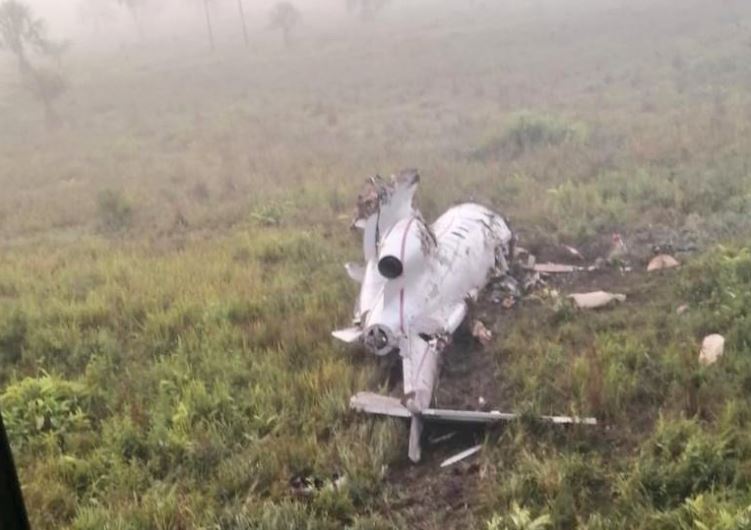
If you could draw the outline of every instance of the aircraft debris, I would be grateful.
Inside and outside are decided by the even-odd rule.
[[[430,409],[438,377],[439,358],[468,313],[468,305],[494,279],[507,277],[515,238],[507,223],[500,215],[478,204],[466,203],[451,208],[429,226],[412,204],[420,175],[414,170],[404,170],[387,181],[379,177],[370,178],[365,192],[358,197],[357,215],[351,226],[362,229],[364,264],[347,264],[347,274],[362,285],[350,327],[332,333],[334,337],[348,343],[358,343],[377,356],[398,355],[402,362],[403,392],[401,399],[364,392],[351,397],[350,405],[353,410],[410,419],[409,458],[414,462],[420,461],[420,442],[424,421],[491,423],[517,418],[513,413]],[[493,335],[480,321],[473,322],[473,334],[486,345]],[[520,294],[514,282],[501,280],[501,288],[509,289],[512,297]],[[555,423],[579,422],[578,418],[542,418]],[[528,254],[526,262],[534,264],[534,256]]]
[[[563,245],[563,249],[564,249],[573,257],[582,261],[586,260],[585,259],[583,255],[581,254],[579,250],[574,247],[567,245]]]
[[[542,274],[551,274],[570,273],[590,270],[588,268],[572,265],[552,263],[543,263],[534,265],[532,270]]]
[[[659,270],[675,268],[680,266],[680,262],[670,255],[666,254],[661,254],[654,257],[649,263],[647,269],[648,272],[651,272]]]
[[[293,494],[300,497],[311,497],[320,491],[329,489],[335,491],[340,489],[347,484],[347,480],[346,476],[335,472],[330,478],[322,478],[306,473],[295,475],[289,482],[290,488]]]
[[[584,293],[580,293],[569,295],[569,298],[573,300],[576,306],[581,309],[596,309],[605,307],[615,302],[624,302],[627,297],[623,294],[616,294],[603,291],[595,291],[597,292]]]
[[[532,272],[525,275],[523,282],[523,288],[525,292],[530,292],[540,287],[545,285],[540,273],[536,272]]]
[[[714,364],[723,356],[724,352],[725,338],[721,335],[715,333],[704,338],[700,352],[699,361],[702,365],[707,366]]]
[[[483,347],[487,347],[491,343],[492,339],[492,332],[479,320],[475,320],[472,327],[472,336],[476,338],[482,345]]]
[[[477,445],[473,447],[459,453],[454,456],[447,459],[443,461],[440,465],[441,468],[445,468],[455,464],[472,456],[477,453],[482,449],[482,445]]]
[[[441,443],[445,442],[453,438],[457,433],[456,431],[452,431],[443,435],[435,437],[429,439],[429,443],[432,445],[437,445]]]
[[[503,277],[493,283],[493,286],[490,292],[489,299],[496,304],[502,304],[507,308],[511,308],[522,295],[522,291],[518,282],[515,278],[509,275],[504,275]],[[510,299],[513,303],[509,302]]]

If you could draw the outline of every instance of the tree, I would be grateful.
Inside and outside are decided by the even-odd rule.
[[[372,20],[389,2],[389,0],[346,0],[347,11],[351,13],[357,13],[364,20]]]
[[[300,12],[290,1],[279,1],[272,9],[270,15],[270,27],[281,30],[286,48],[291,45],[291,35],[293,30],[299,23],[302,17]]]
[[[211,51],[215,51],[215,44],[213,24],[211,16],[211,8],[215,0],[200,0],[202,5],[203,9],[204,18],[206,26],[208,39]]]
[[[112,4],[104,2],[101,0],[81,0],[78,5],[77,10],[79,20],[84,24],[90,26],[97,34],[101,30],[105,23],[113,17],[114,8]]]
[[[26,78],[26,85],[31,94],[41,103],[44,109],[46,122],[49,127],[57,127],[60,123],[60,118],[54,107],[54,101],[61,97],[67,89],[67,83],[62,75],[58,72],[48,68],[40,67],[30,69]]]
[[[213,29],[209,4],[211,0],[203,0],[203,3],[208,36],[210,45],[212,52],[215,50],[215,46]]]
[[[28,56],[29,49],[44,53],[50,50],[51,43],[47,38],[44,23],[41,19],[35,17],[29,7],[17,0],[3,0],[0,4],[0,50],[6,49],[16,56],[21,74],[25,75],[31,68]]]
[[[116,0],[117,4],[127,9],[131,16],[137,28],[140,38],[143,39],[143,27],[141,19],[141,9],[147,0]]]
[[[67,43],[57,43],[47,39],[44,23],[41,19],[35,17],[27,5],[17,0],[3,0],[0,4],[0,49],[8,50],[17,58],[19,70],[24,86],[43,105],[48,125],[53,126],[60,122],[52,104],[66,91],[66,82],[59,72],[43,67],[34,67],[29,58],[29,51],[35,51],[56,60],[59,66],[60,58],[67,48]]]
[[[244,5],[243,0],[237,0],[238,8],[238,12],[242,27],[243,31],[244,42],[246,47],[249,45],[249,39],[246,21],[245,16]]]

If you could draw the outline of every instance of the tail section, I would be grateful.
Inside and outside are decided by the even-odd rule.
[[[412,203],[419,179],[419,173],[415,170],[404,170],[392,176],[389,183],[377,175],[369,180],[363,193],[358,196],[357,215],[353,224],[363,228],[363,250],[366,263],[376,257],[381,239],[397,222],[416,213]]]

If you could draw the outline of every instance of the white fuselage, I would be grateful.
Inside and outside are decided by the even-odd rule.
[[[422,424],[421,413],[430,406],[437,377],[439,356],[453,333],[466,317],[468,299],[474,299],[494,275],[508,272],[507,259],[510,255],[513,235],[503,218],[486,207],[469,203],[451,208],[429,227],[412,204],[419,177],[416,171],[406,170],[394,176],[389,185],[379,178],[371,179],[366,193],[358,198],[358,217],[353,225],[363,229],[364,265],[350,263],[346,265],[349,275],[362,284],[352,327],[332,332],[335,337],[348,343],[359,342],[376,355],[398,352],[402,360],[404,393],[402,402],[412,415],[410,435],[410,459],[419,460]]]
[[[394,339],[404,339],[412,331],[432,336],[439,333],[453,333],[464,317],[465,300],[475,295],[487,282],[492,273],[505,266],[503,247],[508,247],[512,234],[502,218],[485,207],[475,204],[465,204],[448,209],[429,229],[418,215],[413,215],[396,222],[383,238],[376,258],[369,262],[365,272],[359,307],[363,330],[378,326]],[[392,257],[402,264],[402,273],[394,278],[385,278],[377,266]]]

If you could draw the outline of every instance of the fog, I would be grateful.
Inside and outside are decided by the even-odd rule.
[[[75,232],[96,230],[97,193],[115,189],[137,203],[133,234],[164,231],[178,213],[200,227],[243,220],[250,197],[272,195],[304,185],[308,172],[319,187],[344,185],[349,192],[361,176],[406,166],[426,167],[449,178],[453,174],[489,179],[499,171],[553,171],[542,163],[550,153],[541,149],[526,167],[516,156],[479,165],[469,155],[493,138],[520,112],[537,112],[552,123],[572,121],[574,129],[597,130],[604,147],[590,146],[597,157],[631,157],[626,142],[648,142],[640,157],[658,148],[644,138],[674,120],[677,113],[744,92],[746,68],[749,5],[741,0],[583,0],[408,0],[384,2],[371,13],[348,9],[345,0],[292,0],[300,14],[287,33],[269,23],[276,0],[244,0],[247,45],[235,0],[214,0],[209,3],[210,37],[203,0],[142,1],[134,13],[114,1],[27,0],[36,15],[44,21],[55,49],[43,54],[31,47],[25,65],[9,50],[0,50],[0,168],[6,192],[0,195],[0,231],[13,236],[63,228]],[[576,165],[558,170],[551,182],[576,177]],[[211,201],[196,200],[193,191],[206,188]],[[433,199],[435,209],[453,199],[443,195]]]
[[[72,41],[79,52],[91,47],[96,48],[118,47],[135,40],[154,41],[192,36],[201,41],[205,38],[200,32],[205,23],[203,0],[162,0],[142,3],[138,10],[141,32],[140,36],[133,33],[134,20],[128,10],[114,0],[78,0],[64,3],[54,0],[29,0],[27,4],[32,7],[36,15],[44,19],[53,37]],[[444,0],[403,0],[389,3],[377,16],[392,23],[408,20],[415,25],[440,15],[465,14],[469,5],[481,12],[494,12],[509,15],[519,12],[527,12],[539,17],[538,23],[544,23],[546,17],[562,14],[584,14],[588,11],[597,11],[622,5],[623,0],[610,0],[575,2],[547,0],[468,1]],[[307,31],[337,28],[342,31],[353,23],[353,17],[348,13],[346,0],[299,0],[292,3],[303,13]],[[219,41],[237,39],[237,4],[235,0],[209,0],[212,23],[216,25]],[[268,29],[268,15],[277,0],[244,0],[247,25],[258,33]],[[639,4],[650,4],[642,1],[628,3],[634,8]],[[233,26],[234,32],[226,26]]]
[[[50,32],[26,18],[17,33],[0,31],[0,298],[0,404],[36,529],[483,528],[739,528],[749,528],[751,331],[751,0],[349,0],[293,0],[294,9],[272,0],[210,0],[207,20],[204,0],[139,0],[133,13],[114,0],[0,0],[0,14],[7,22],[10,2],[28,2]],[[362,419],[347,407],[355,391],[388,392],[395,410],[408,400],[401,368],[433,363],[446,344],[434,404],[442,409],[520,413],[523,419],[486,430],[425,425],[424,462],[414,468],[405,455],[410,433],[401,420]],[[408,168],[420,171],[414,206],[431,223],[459,203],[477,202],[506,219],[519,240],[505,276],[506,248],[494,248],[486,214],[436,231],[410,215],[403,234],[382,226],[398,208],[380,209],[389,187],[362,187]],[[331,329],[365,337],[370,316],[385,312],[386,296],[399,301],[399,337],[421,336],[379,360],[331,340]],[[498,263],[487,292],[470,291],[447,305],[423,304],[459,281],[480,254]],[[415,250],[398,279],[376,277],[380,238],[392,233]],[[548,414],[596,417],[603,427],[547,425],[533,418]],[[379,220],[365,240],[352,219],[358,206]],[[477,444],[483,453],[443,471],[438,462]],[[444,320],[466,312],[469,320],[452,347]],[[358,281],[379,294],[372,312],[357,300]],[[594,313],[572,301],[612,300]],[[726,350],[704,356],[705,337]],[[237,6],[245,7],[246,41]]]

